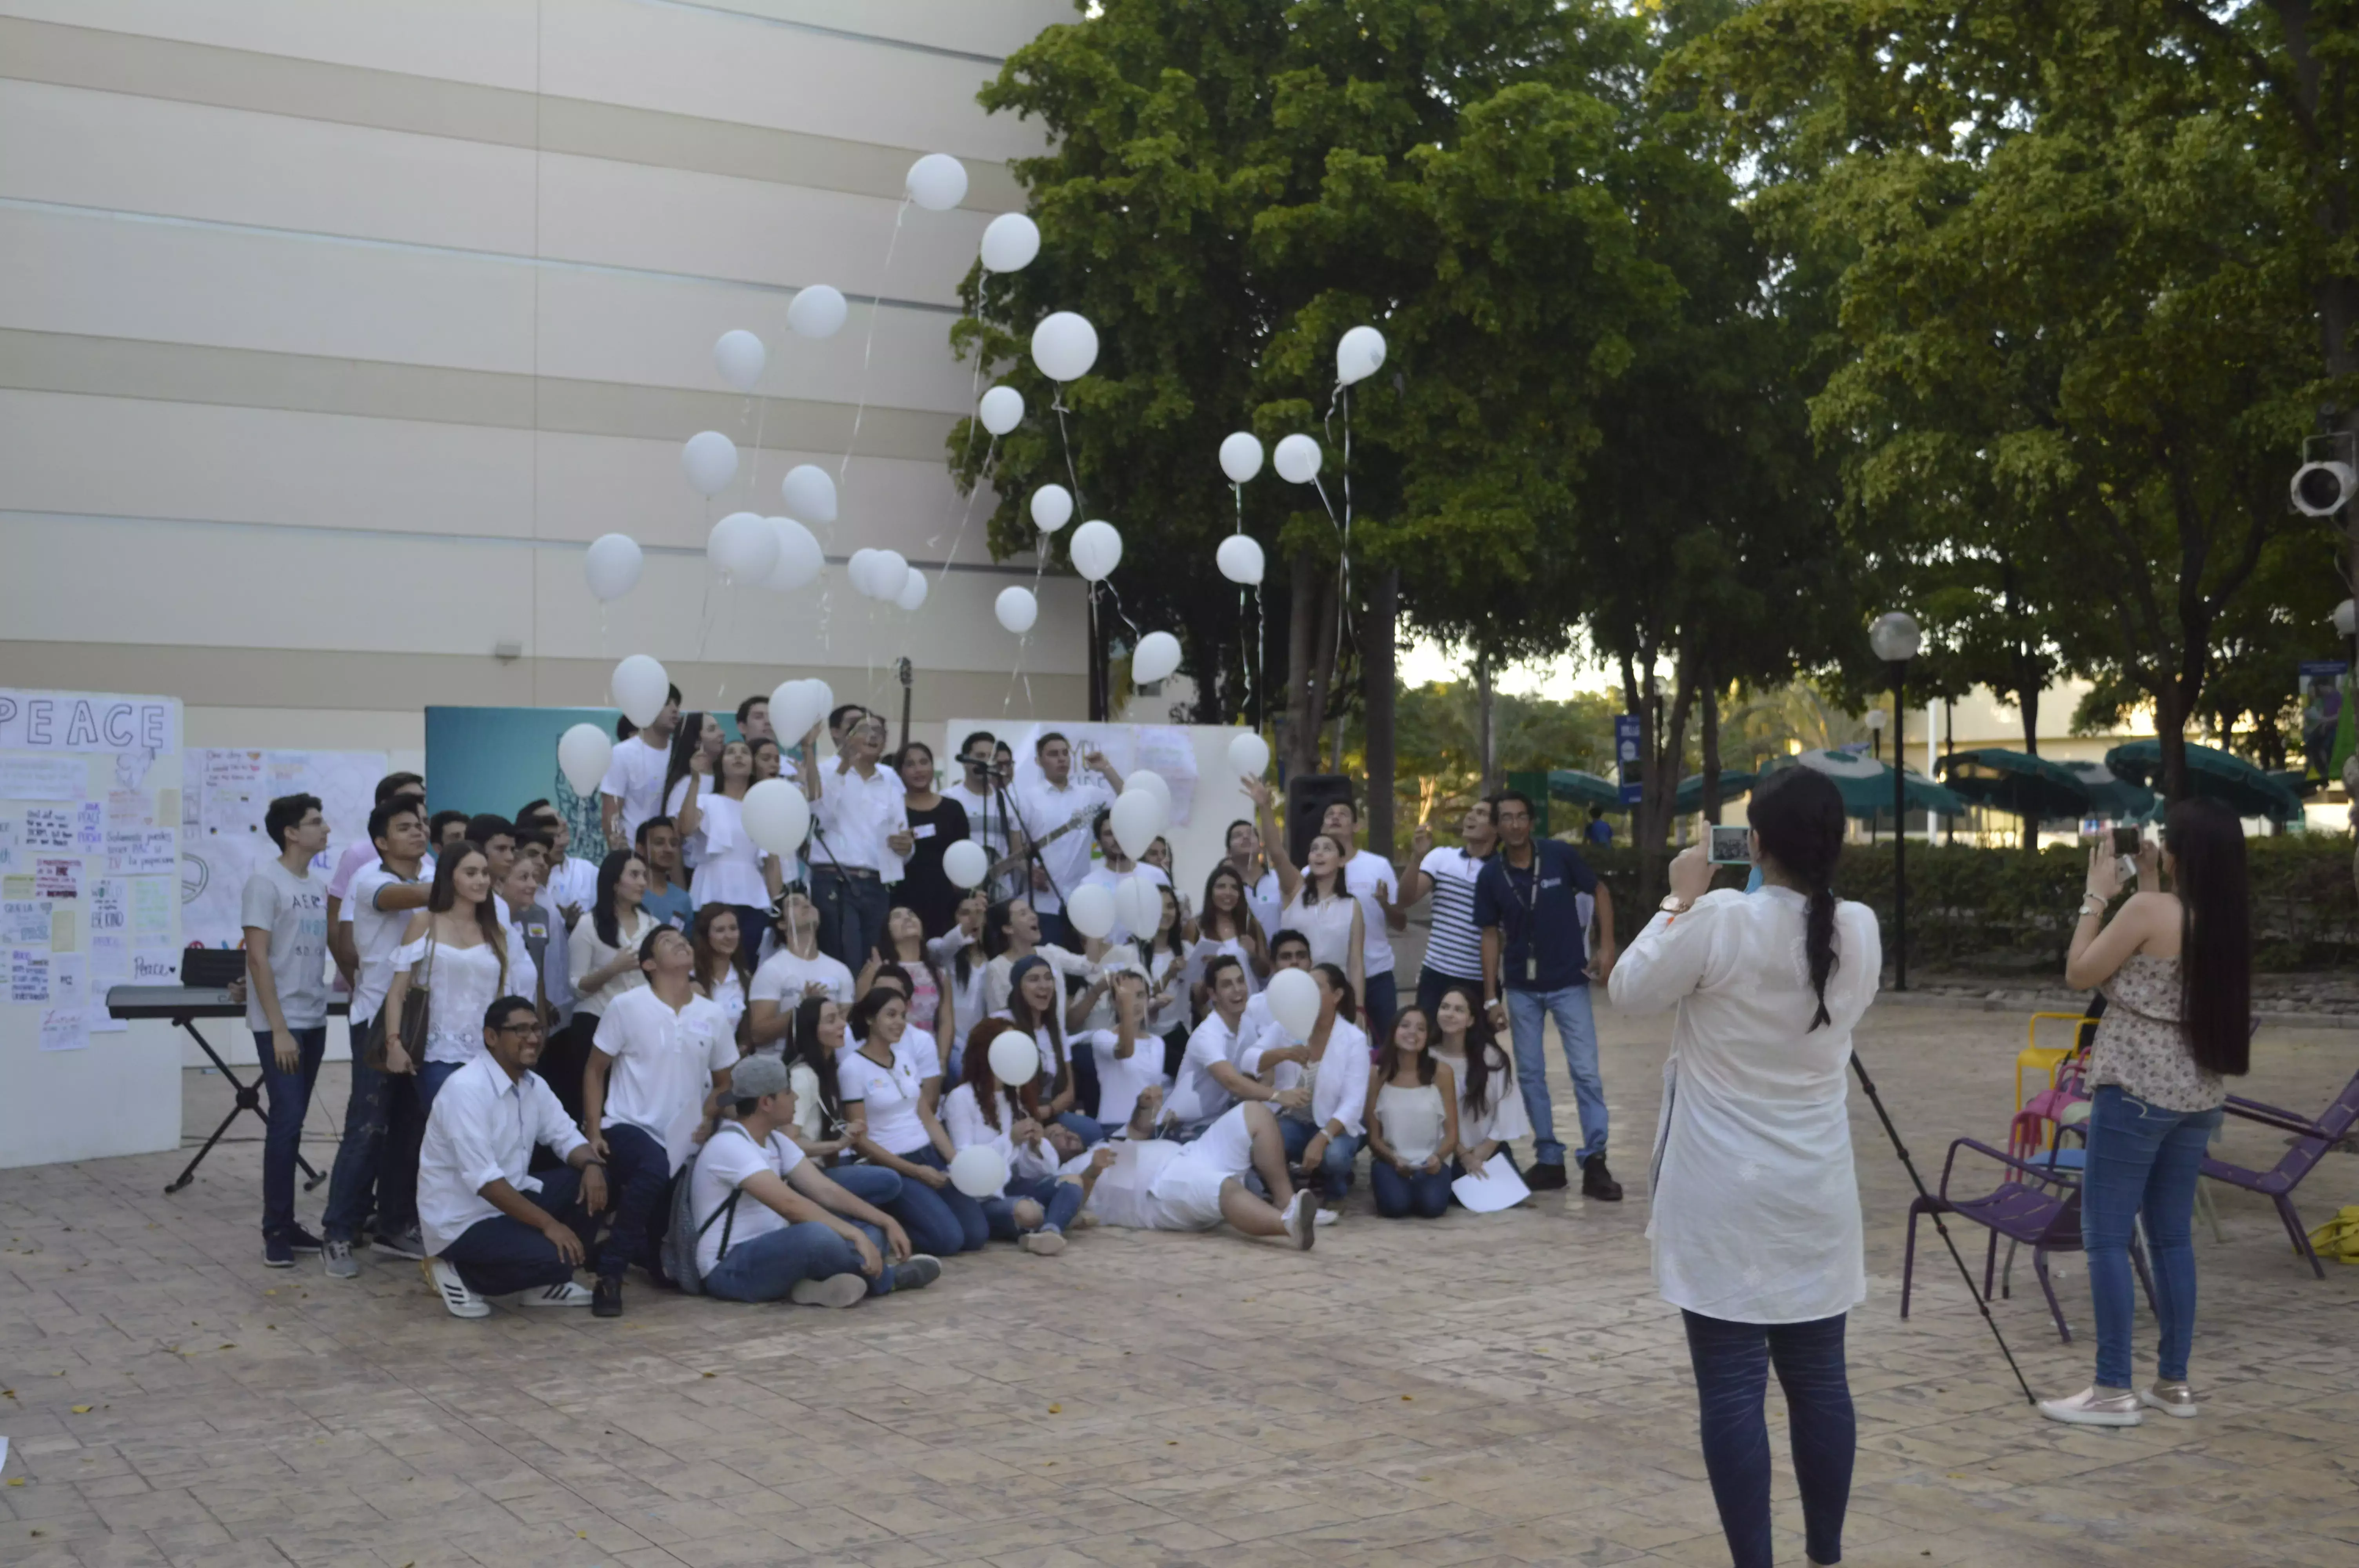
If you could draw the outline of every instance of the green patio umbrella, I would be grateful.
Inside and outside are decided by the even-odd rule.
[[[2190,742],[2185,747],[2190,793],[2199,797],[2220,800],[2241,816],[2283,822],[2300,819],[2303,810],[2299,795],[2254,764],[2225,751]],[[2117,775],[2158,790],[2161,783],[2161,757],[2158,739],[2144,739],[2118,745],[2105,753],[2105,765]]]
[[[1607,779],[1580,770],[1556,769],[1549,773],[1549,794],[1553,800],[1568,802],[1583,807],[1601,806],[1607,810],[1618,812],[1627,809],[1622,802],[1618,785]]]
[[[2125,824],[2145,820],[2152,815],[2158,797],[2145,785],[2121,778],[2104,764],[2096,762],[2071,762],[2063,764],[2087,789],[2090,797],[2087,812],[2091,816]]]
[[[1822,773],[1837,784],[1847,816],[1889,823],[1894,797],[1893,769],[1880,761],[1849,752],[1816,750],[1765,762],[1759,781],[1785,768],[1799,766]],[[1904,810],[1911,814],[1930,811],[1940,816],[1964,816],[1967,803],[1951,790],[1910,770],[1905,773]]]
[[[1675,792],[1675,809],[1681,814],[1699,812],[1702,806],[1704,775],[1700,773],[1683,779]],[[1720,798],[1725,803],[1752,788],[1757,777],[1754,773],[1724,768],[1718,773]]]
[[[1949,789],[1968,802],[2037,822],[2082,816],[2090,806],[2092,793],[2080,777],[2063,764],[2027,753],[2001,748],[1984,748],[1942,757],[1938,766]]]

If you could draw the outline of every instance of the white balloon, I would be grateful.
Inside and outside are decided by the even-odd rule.
[[[1227,754],[1231,765],[1242,777],[1260,777],[1270,764],[1271,753],[1267,741],[1257,732],[1245,731],[1234,737],[1229,744]]]
[[[898,552],[887,549],[874,552],[870,571],[873,597],[887,603],[897,603],[910,574],[910,568],[905,557]]]
[[[781,500],[788,516],[807,524],[832,524],[837,519],[837,494],[833,479],[821,466],[804,463],[790,469],[781,480]]]
[[[1030,511],[1033,521],[1042,532],[1053,534],[1063,527],[1072,515],[1074,503],[1071,493],[1061,485],[1048,483],[1035,490],[1030,501]]]
[[[920,157],[908,169],[904,185],[909,199],[921,208],[932,211],[946,211],[958,206],[967,192],[969,177],[959,159],[947,154],[934,153]]]
[[[789,303],[788,316],[788,327],[799,335],[814,340],[823,340],[831,337],[843,326],[848,315],[848,307],[842,293],[831,286],[821,284],[807,286],[799,289]]]
[[[1021,270],[1036,257],[1040,246],[1040,234],[1035,222],[1024,213],[1009,212],[994,219],[984,233],[980,249],[981,263],[988,272],[1006,274]]]
[[[998,1196],[1004,1190],[1009,1174],[1006,1162],[995,1147],[985,1144],[973,1144],[958,1152],[949,1162],[949,1174],[952,1185],[963,1195],[978,1200]]]
[[[643,728],[653,721],[667,703],[670,681],[662,665],[648,654],[633,654],[617,664],[610,681],[610,691],[618,708],[635,725]]]
[[[1006,435],[1019,424],[1025,412],[1025,405],[1021,393],[1012,386],[999,385],[990,389],[983,395],[978,406],[978,417],[986,430],[995,437]]]
[[[734,581],[752,582],[766,579],[777,562],[777,540],[765,517],[751,512],[732,513],[714,524],[708,535],[707,558],[713,570]]]
[[[815,580],[824,568],[824,555],[819,541],[804,524],[789,517],[771,517],[765,520],[776,542],[776,559],[764,586],[777,591],[794,591]]]
[[[775,687],[769,698],[769,714],[774,731],[779,738],[783,747],[791,747],[825,715],[812,705],[817,701],[808,680],[789,679]]]
[[[928,579],[922,570],[909,567],[900,592],[896,597],[895,601],[903,611],[914,612],[921,609],[925,602],[929,592]]]
[[[1277,446],[1274,456],[1274,466],[1282,479],[1296,484],[1310,483],[1315,479],[1321,466],[1322,453],[1318,442],[1307,434],[1296,433],[1283,438]]]
[[[1086,883],[1071,890],[1066,901],[1065,912],[1068,922],[1084,937],[1094,939],[1104,937],[1115,925],[1116,914],[1112,893],[1103,883]]]
[[[1354,384],[1380,368],[1386,357],[1386,346],[1383,335],[1375,327],[1363,325],[1352,328],[1343,334],[1337,345],[1336,361],[1338,380],[1347,385]]]
[[[729,438],[716,431],[702,431],[690,438],[682,448],[683,471],[692,489],[707,496],[719,493],[734,481],[739,462],[737,448]]]
[[[1020,1087],[1039,1076],[1041,1069],[1041,1054],[1035,1041],[1021,1033],[1011,1030],[1000,1033],[992,1040],[988,1053],[988,1061],[994,1075],[1005,1087]]]
[[[987,875],[990,858],[981,842],[973,839],[959,839],[945,849],[942,862],[943,872],[954,885],[962,889],[972,889],[980,885]]]
[[[756,845],[785,860],[794,856],[809,832],[810,817],[809,804],[798,784],[779,777],[755,783],[745,793],[740,806],[741,819],[747,833]]]
[[[1006,630],[1019,634],[1027,633],[1037,622],[1038,602],[1031,590],[1019,586],[1011,586],[1002,590],[995,600],[995,611],[996,618]]]
[[[1308,970],[1288,968],[1273,973],[1264,992],[1272,1017],[1296,1043],[1305,1043],[1316,1025],[1322,1000],[1318,982]]]
[[[589,546],[585,565],[585,577],[592,593],[602,601],[611,601],[629,590],[638,579],[643,567],[643,553],[636,541],[618,532],[603,535]]]
[[[1143,943],[1152,936],[1160,923],[1162,887],[1142,872],[1134,871],[1114,881],[1114,891],[1118,923],[1135,937]]]
[[[1141,768],[1125,775],[1125,791],[1134,786],[1147,790],[1157,795],[1161,802],[1165,827],[1169,827],[1172,807],[1172,798],[1169,784],[1159,773],[1150,769]]]
[[[1224,438],[1219,449],[1219,461],[1224,474],[1233,483],[1242,484],[1254,479],[1260,471],[1264,460],[1264,449],[1257,438],[1248,432],[1238,431]]]
[[[1247,535],[1234,534],[1224,538],[1216,550],[1216,565],[1224,578],[1242,586],[1257,586],[1263,581],[1265,573],[1265,554],[1256,540]]]
[[[1058,311],[1045,318],[1036,328],[1031,340],[1031,354],[1036,366],[1051,380],[1061,383],[1076,380],[1088,373],[1098,355],[1099,344],[1096,330],[1087,319],[1074,312]]]
[[[592,796],[604,777],[613,755],[613,740],[601,726],[584,722],[569,728],[560,737],[558,747],[559,767],[576,795],[586,800]]]
[[[1069,555],[1077,572],[1088,581],[1100,582],[1119,565],[1122,556],[1122,540],[1119,532],[1109,523],[1094,520],[1081,524],[1069,542]]]
[[[724,382],[737,391],[749,394],[754,391],[766,366],[766,351],[762,341],[753,332],[743,330],[733,330],[723,333],[716,342],[713,352],[716,370]]]
[[[1111,809],[1110,824],[1118,846],[1134,860],[1143,857],[1165,825],[1166,813],[1162,801],[1150,790],[1125,789]]]
[[[865,597],[874,597],[870,577],[871,566],[876,553],[871,546],[853,550],[846,564],[846,575],[855,591]]]
[[[1136,685],[1150,685],[1167,678],[1178,669],[1182,654],[1180,644],[1171,633],[1157,631],[1143,636],[1132,654],[1132,678]]]

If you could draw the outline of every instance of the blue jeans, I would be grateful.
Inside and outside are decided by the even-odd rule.
[[[1534,1134],[1533,1157],[1536,1163],[1563,1165],[1567,1147],[1557,1140],[1546,1074],[1544,1019],[1554,1017],[1574,1087],[1582,1137],[1578,1161],[1604,1155],[1608,1141],[1608,1112],[1603,1091],[1598,1046],[1589,987],[1582,983],[1546,992],[1509,989],[1505,994],[1511,1022],[1516,1071]]]
[[[418,1064],[416,1070],[417,1091],[421,1126],[429,1119],[433,1102],[443,1084],[463,1065],[431,1061]]]
[[[817,940],[820,949],[857,972],[875,947],[883,942],[890,899],[885,883],[875,875],[853,875],[833,868],[821,851],[813,866],[811,892],[819,920]]]
[[[1361,999],[1363,1015],[1362,1025],[1367,1033],[1374,1051],[1380,1051],[1389,1033],[1392,1022],[1398,1010],[1398,993],[1394,971],[1387,969],[1382,973],[1366,974],[1364,979],[1364,994]]]
[[[799,1281],[860,1271],[859,1253],[848,1239],[820,1221],[800,1222],[746,1242],[734,1243],[704,1280],[705,1293],[722,1299],[744,1302],[768,1302],[785,1298]],[[879,1167],[853,1166],[828,1173],[839,1186],[875,1207],[890,1209],[902,1194],[905,1184],[897,1173]],[[866,1281],[868,1295],[891,1293],[894,1264],[880,1228],[855,1219],[849,1221],[876,1247],[884,1265],[878,1276]]]
[[[616,1124],[601,1127],[608,1146],[605,1178],[612,1203],[612,1222],[603,1247],[592,1259],[600,1280],[620,1281],[629,1263],[638,1263],[656,1273],[661,1238],[669,1224],[672,1173],[665,1145],[636,1124]]]
[[[454,1266],[469,1287],[484,1295],[498,1295],[571,1281],[573,1269],[540,1230],[503,1214],[479,1221],[443,1248],[440,1258]],[[522,1195],[573,1231],[589,1252],[597,1220],[582,1207],[580,1173],[568,1166],[541,1175],[541,1190]]]
[[[1082,944],[1075,940],[1073,932],[1062,911],[1036,911],[1040,933],[1040,944],[1058,946],[1079,951]]]
[[[1046,1217],[1037,1230],[1063,1232],[1082,1208],[1084,1194],[1079,1182],[1049,1176],[1010,1178],[1001,1196],[981,1200],[981,1206],[988,1221],[993,1239],[1015,1241],[1022,1231],[1013,1214],[1016,1201],[1027,1198],[1038,1203]]]
[[[1711,1485],[1735,1568],[1771,1568],[1770,1452],[1763,1409],[1768,1368],[1773,1361],[1788,1403],[1793,1460],[1804,1518],[1808,1555],[1818,1563],[1837,1563],[1855,1450],[1856,1422],[1843,1363],[1844,1315],[1787,1325],[1744,1324],[1712,1318],[1682,1310],[1700,1400],[1701,1443]]]
[[[1484,989],[1481,979],[1454,976],[1429,968],[1420,970],[1417,993],[1418,1003],[1430,1020],[1435,1014],[1441,998],[1449,989],[1459,988],[1467,991],[1470,1008],[1477,1011],[1481,1010]]]
[[[980,1204],[948,1183],[938,1189],[918,1180],[901,1177],[902,1189],[894,1205],[881,1205],[901,1223],[917,1251],[943,1259],[966,1250],[980,1249],[989,1238],[989,1226]],[[898,1152],[901,1159],[947,1173],[948,1163],[929,1143],[916,1151]]]
[[[2200,1168],[2210,1137],[2222,1122],[2223,1110],[2177,1111],[2148,1104],[2106,1084],[2093,1092],[2083,1182],[2082,1222],[2097,1334],[2096,1384],[2115,1389],[2131,1387],[2135,1287],[2128,1250],[2136,1223],[2142,1217],[2154,1281],[2158,1336],[2158,1377],[2162,1381],[2185,1381],[2196,1305],[2196,1275],[2191,1236],[2191,1217]]]
[[[322,1227],[328,1239],[355,1242],[373,1208],[379,1234],[399,1231],[415,1224],[416,1150],[422,1119],[412,1078],[373,1070],[354,1057],[343,1132],[332,1170]],[[353,1030],[356,1039],[364,1040],[368,1028],[364,1020]]]
[[[1348,1194],[1353,1186],[1354,1161],[1365,1139],[1363,1134],[1345,1133],[1329,1141],[1317,1178],[1325,1196],[1337,1199]],[[1289,1166],[1298,1165],[1320,1126],[1297,1118],[1280,1115],[1277,1119]]]
[[[263,1234],[266,1239],[291,1233],[298,1227],[294,1208],[294,1179],[299,1139],[325,1044],[325,1025],[289,1030],[297,1045],[298,1065],[293,1072],[283,1071],[277,1065],[272,1032],[257,1031],[255,1035],[267,1110],[263,1159]]]
[[[1378,1216],[1386,1217],[1439,1217],[1446,1213],[1451,1200],[1451,1170],[1448,1166],[1440,1172],[1402,1174],[1387,1161],[1371,1157],[1371,1181]]]

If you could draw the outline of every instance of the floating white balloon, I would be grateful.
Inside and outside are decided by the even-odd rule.
[[[1383,335],[1375,327],[1363,325],[1349,329],[1337,344],[1336,360],[1338,380],[1346,385],[1355,384],[1380,368],[1386,357],[1386,346]]]
[[[821,466],[803,463],[789,470],[781,481],[781,500],[788,515],[806,524],[832,524],[837,519],[837,493],[833,479]]]
[[[784,860],[791,860],[809,833],[810,818],[809,804],[798,784],[778,777],[755,783],[747,791],[740,805],[741,819],[747,833],[756,845]]]
[[[1031,354],[1036,366],[1051,380],[1061,383],[1076,380],[1087,373],[1095,362],[1099,349],[1098,336],[1092,323],[1075,312],[1059,311],[1045,318],[1036,328],[1031,340]]]
[[[1041,1055],[1036,1042],[1020,1033],[1011,1030],[1000,1033],[992,1040],[987,1058],[994,1075],[1005,1087],[1020,1087],[1039,1076],[1041,1069]]]
[[[978,417],[986,430],[995,437],[1006,435],[1019,425],[1025,411],[1024,398],[1013,386],[997,385],[984,393],[978,406]]]
[[[1072,515],[1074,505],[1071,494],[1061,485],[1049,483],[1041,486],[1034,492],[1029,503],[1030,513],[1036,526],[1045,533],[1052,534],[1062,528]]]
[[[577,795],[586,800],[594,795],[612,761],[613,740],[601,727],[585,722],[570,727],[560,737],[558,747],[560,769]]]
[[[611,601],[629,590],[638,579],[643,567],[643,552],[637,543],[627,535],[611,532],[594,540],[588,549],[585,564],[585,578],[592,593],[602,601]]]
[[[1125,775],[1125,791],[1133,787],[1147,790],[1158,795],[1161,803],[1165,827],[1169,825],[1172,807],[1172,798],[1169,785],[1161,774],[1150,769],[1141,768]]]
[[[999,623],[1007,631],[1019,635],[1027,632],[1037,622],[1038,602],[1030,589],[1018,586],[1010,586],[1000,592],[995,600],[995,612]]]
[[[1257,586],[1263,581],[1265,571],[1264,552],[1256,540],[1246,535],[1238,534],[1224,537],[1216,550],[1216,565],[1224,578],[1242,586]]]
[[[714,571],[734,581],[752,582],[765,579],[776,564],[777,542],[766,519],[753,512],[738,512],[724,516],[713,524],[708,535],[708,561]]]
[[[1296,433],[1284,438],[1278,442],[1274,454],[1274,466],[1281,478],[1292,483],[1300,484],[1311,482],[1320,471],[1322,459],[1321,450],[1316,439],[1307,434]]]
[[[1086,883],[1071,890],[1067,898],[1065,913],[1068,922],[1085,938],[1104,938],[1116,924],[1116,913],[1112,893],[1103,883]]]
[[[1229,744],[1227,753],[1230,763],[1242,777],[1260,777],[1267,769],[1271,757],[1270,746],[1261,735],[1254,731],[1244,731],[1234,737]]]
[[[794,591],[816,580],[824,568],[824,553],[815,535],[801,523],[789,517],[771,517],[765,521],[776,542],[777,556],[764,586],[777,591]]]
[[[792,746],[826,717],[832,705],[832,694],[822,682],[812,679],[792,679],[779,684],[771,694],[769,705],[773,728],[784,745]]]
[[[969,184],[967,173],[959,160],[948,154],[933,153],[919,157],[908,169],[904,185],[909,199],[925,211],[945,211],[954,208],[964,199]]]
[[[610,679],[610,691],[617,706],[634,725],[643,728],[653,721],[667,703],[670,681],[663,665],[648,654],[633,654],[619,662]]]
[[[1297,1043],[1306,1043],[1316,1024],[1321,1003],[1320,986],[1308,970],[1289,968],[1278,970],[1272,975],[1264,993],[1272,1017]]]
[[[1224,474],[1233,483],[1242,484],[1249,481],[1258,474],[1264,460],[1264,449],[1259,439],[1249,432],[1238,431],[1224,438],[1219,449],[1219,461]]]
[[[1161,922],[1161,886],[1142,871],[1135,871],[1114,881],[1114,891],[1118,923],[1142,945],[1151,938]]]
[[[1132,677],[1135,684],[1144,686],[1159,682],[1176,672],[1181,660],[1182,651],[1178,640],[1169,633],[1158,631],[1142,636],[1132,654]]]
[[[999,1196],[1004,1191],[1008,1176],[1008,1167],[1005,1157],[993,1145],[977,1143],[959,1151],[949,1162],[949,1174],[952,1185],[964,1195],[978,1200]]]
[[[736,474],[739,460],[738,449],[729,438],[716,431],[702,431],[688,439],[682,449],[682,468],[688,481],[698,492],[711,497],[727,488]]]
[[[1165,826],[1166,810],[1162,801],[1151,790],[1125,789],[1111,809],[1110,824],[1115,838],[1125,853],[1135,860],[1143,857]]]
[[[1103,581],[1120,563],[1123,546],[1120,533],[1110,523],[1093,520],[1082,524],[1075,530],[1069,543],[1069,554],[1076,571],[1088,581]]]
[[[739,392],[750,394],[755,390],[766,362],[766,351],[761,340],[753,332],[743,330],[733,330],[723,333],[716,342],[713,352],[716,370],[724,383]]]
[[[899,552],[886,549],[877,551],[871,570],[875,598],[886,602],[897,603],[910,574],[910,568],[907,560]]]
[[[895,601],[903,611],[915,612],[924,606],[929,591],[928,579],[922,570],[909,567],[902,587]]]
[[[808,286],[799,290],[788,306],[788,327],[799,335],[814,340],[823,340],[831,337],[843,326],[848,315],[848,306],[842,293],[831,286],[821,284]]]
[[[962,889],[973,889],[984,881],[988,872],[990,857],[980,841],[969,838],[952,842],[944,851],[942,861],[943,872],[952,884]]]
[[[986,271],[1002,274],[1017,272],[1035,259],[1040,247],[1040,234],[1034,222],[1024,213],[1010,212],[1000,215],[987,226],[981,242],[980,259]]]

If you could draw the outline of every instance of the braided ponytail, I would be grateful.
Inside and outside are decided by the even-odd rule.
[[[1835,945],[1836,901],[1831,882],[1842,849],[1845,821],[1840,793],[1832,780],[1810,768],[1798,766],[1772,773],[1755,788],[1747,817],[1761,842],[1762,853],[1804,887],[1808,902],[1805,944],[1809,975],[1818,1003],[1810,1029],[1828,1026],[1832,1021],[1825,999],[1826,986],[1839,961]]]

